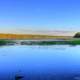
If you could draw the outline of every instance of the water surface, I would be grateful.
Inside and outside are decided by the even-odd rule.
[[[15,76],[17,75],[21,76],[19,75],[23,76],[23,79],[21,80],[80,80],[80,51],[80,46],[76,46],[62,45],[46,46],[29,46],[23,45],[25,46],[6,46],[0,47],[0,80],[15,80]]]

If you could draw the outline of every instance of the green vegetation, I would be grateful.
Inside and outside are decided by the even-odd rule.
[[[65,40],[59,41],[61,40],[57,41],[27,41],[29,42],[25,41],[20,44],[23,45],[80,45],[80,39],[73,39],[75,38],[69,40]]]
[[[6,45],[14,43],[14,41],[12,40],[7,40],[1,39],[0,41],[0,45]]]
[[[68,44],[76,45],[80,45],[80,39],[74,39],[70,41],[68,41]]]
[[[80,32],[77,32],[74,36],[74,38],[80,38]]]
[[[44,45],[80,45],[80,40],[72,40],[68,41],[46,41],[36,42],[32,44]]]
[[[72,38],[74,39],[60,41],[25,41],[20,44],[22,45],[80,45],[80,39],[76,39]],[[0,40],[0,45],[11,45],[15,44],[15,41],[11,40]]]

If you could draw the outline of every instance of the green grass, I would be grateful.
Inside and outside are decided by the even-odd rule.
[[[80,40],[70,40],[72,41],[68,41],[68,44],[76,45],[80,45]]]
[[[0,45],[6,45],[10,43],[11,43],[15,42],[11,40],[6,40],[2,39],[4,40],[1,39],[0,41]]]
[[[33,41],[29,41],[29,44],[26,42],[22,45],[80,45],[80,39],[76,39],[74,38],[72,39],[60,41],[35,41],[37,42]],[[15,43],[15,39],[14,41],[12,40],[0,40],[0,45],[6,45],[10,43],[14,43],[13,44]]]
[[[34,42],[34,41],[27,45],[80,45],[80,40],[76,40],[72,39],[73,40],[69,40],[59,41],[46,41]]]

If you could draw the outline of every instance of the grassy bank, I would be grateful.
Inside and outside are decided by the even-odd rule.
[[[65,41],[55,41],[47,42],[43,42],[40,44],[44,43],[42,44],[53,45],[80,45],[80,40],[69,40]]]
[[[4,40],[1,39],[0,41],[0,45],[6,45],[14,43],[14,41],[12,40],[6,40],[2,39]]]
[[[71,39],[73,40],[69,40],[57,41],[35,41],[23,42],[20,44],[25,45],[80,45],[80,40],[79,39],[75,40],[77,39]]]
[[[59,41],[25,41],[21,42],[21,45],[80,45],[80,39],[73,39],[75,38],[67,40]],[[0,45],[12,45],[16,43],[14,39],[14,41],[12,40],[0,40]]]
[[[80,40],[69,40],[65,41],[52,41],[44,42],[44,41],[39,43],[39,45],[80,45]]]

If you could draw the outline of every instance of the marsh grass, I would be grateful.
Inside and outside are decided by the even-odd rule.
[[[14,42],[13,40],[7,40],[1,39],[0,41],[0,45],[6,45],[11,43],[15,43]]]
[[[29,45],[80,45],[80,39],[68,39],[70,40],[65,40],[59,41],[61,40],[55,41],[35,41],[37,42],[33,41],[29,41],[29,43],[25,42],[24,41],[22,45],[26,45],[24,44]]]
[[[24,41],[20,44],[23,45],[80,45],[80,39],[76,39],[72,38],[74,39],[65,40],[59,41],[61,40],[55,41]],[[0,45],[15,44],[16,43],[15,40],[0,40]]]

